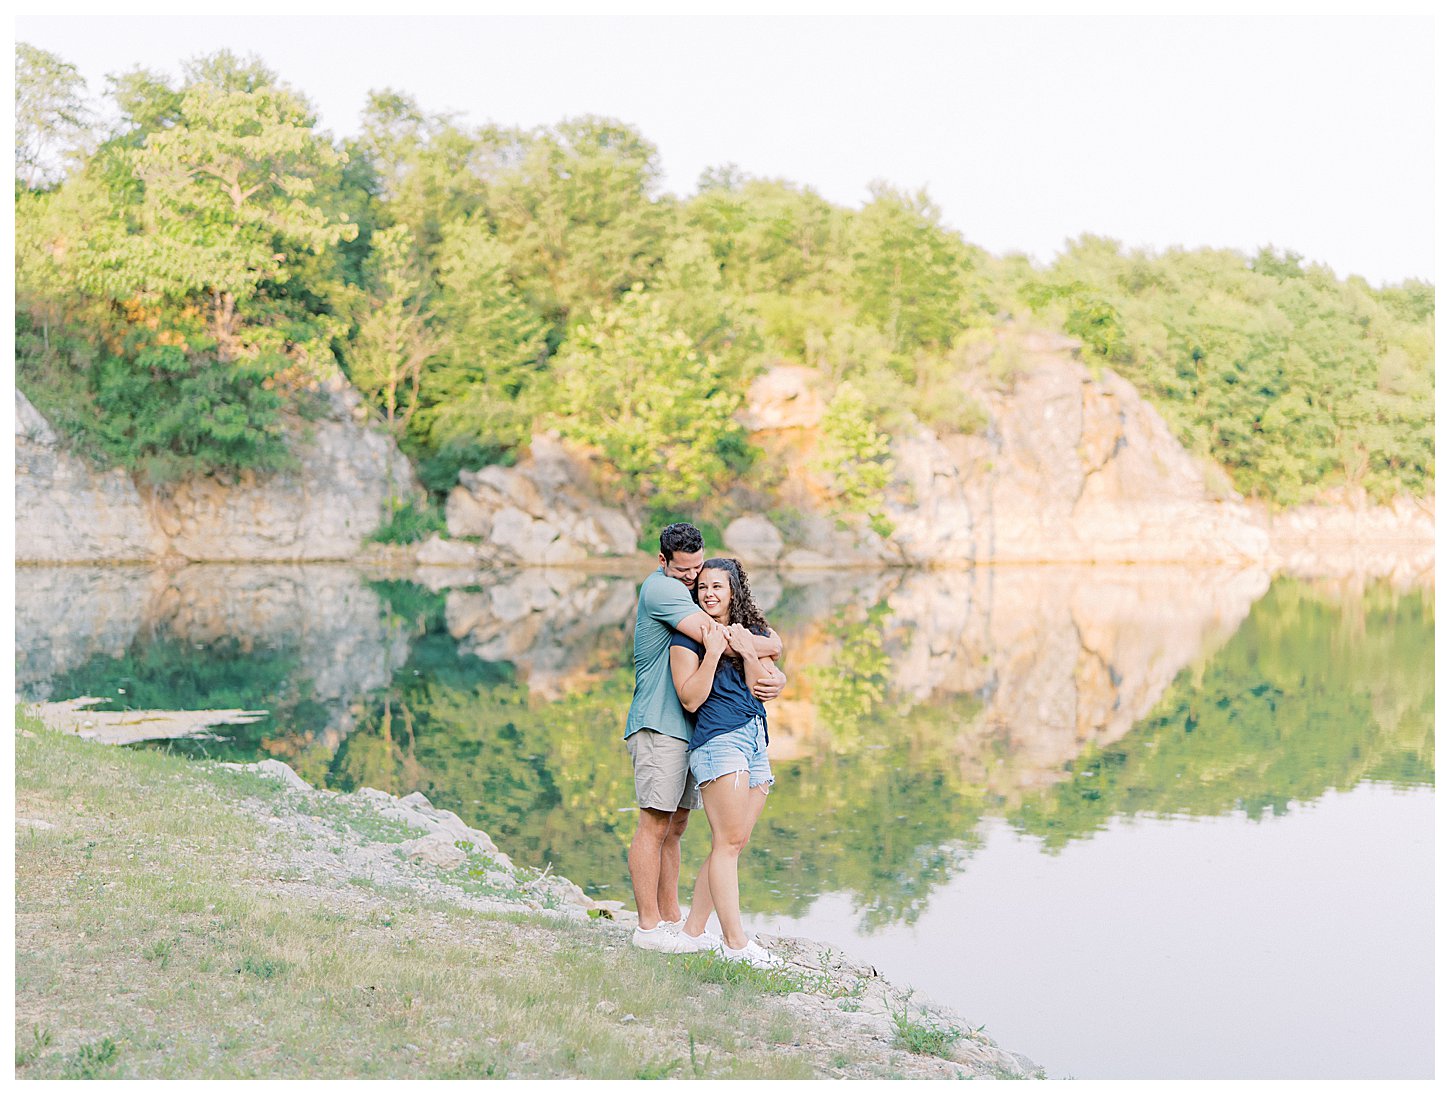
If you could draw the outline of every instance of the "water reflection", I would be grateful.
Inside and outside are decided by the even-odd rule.
[[[935,889],[966,868],[988,818],[1002,818],[1052,852],[1132,815],[1266,816],[1364,780],[1428,785],[1433,774],[1433,589],[1418,581],[1270,579],[1264,571],[1029,567],[917,573],[837,571],[802,577],[758,576],[760,599],[786,643],[792,686],[770,713],[779,788],[747,854],[754,909],[798,916],[825,892],[848,893],[864,928],[919,917]],[[266,707],[273,715],[224,741],[169,745],[232,758],[279,755],[311,781],[343,789],[370,784],[398,794],[417,789],[491,833],[516,859],[545,863],[601,894],[627,894],[624,852],[633,827],[631,778],[619,736],[628,699],[635,578],[570,570],[465,576],[469,586],[373,580],[347,567],[188,567],[175,571],[30,567],[17,572],[17,679],[23,699],[110,696],[125,707]],[[703,831],[691,831],[691,854],[703,854]]]
[[[1430,808],[1433,803],[1433,588],[1428,577],[1275,577],[1259,571],[1025,567],[952,572],[755,575],[756,590],[787,646],[791,687],[770,713],[778,788],[746,854],[744,900],[757,927],[774,927],[842,945],[946,1003],[1061,1076],[1418,1076],[1429,1073]],[[491,834],[516,860],[552,866],[600,895],[628,898],[625,853],[634,825],[631,773],[619,737],[632,686],[629,656],[636,578],[575,571],[418,575],[418,582],[371,578],[346,567],[188,567],[177,571],[30,567],[17,572],[17,677],[22,699],[112,696],[117,707],[269,708],[267,721],[225,729],[227,740],[154,745],[232,759],[282,756],[312,783],[423,793]],[[705,825],[687,833],[686,862],[704,857]]]

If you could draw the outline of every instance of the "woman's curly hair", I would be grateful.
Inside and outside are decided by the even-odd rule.
[[[704,561],[701,572],[713,569],[725,572],[729,578],[731,593],[727,624],[743,624],[747,629],[758,634],[768,634],[769,627],[753,598],[745,570],[738,560],[727,557],[716,557]]]

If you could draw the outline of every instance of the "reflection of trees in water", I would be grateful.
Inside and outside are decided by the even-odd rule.
[[[1161,604],[1171,579],[1110,576],[1087,582],[1061,569],[1048,573],[843,577],[785,589],[770,618],[787,640],[792,695],[772,708],[772,754],[780,783],[745,859],[746,901],[762,913],[800,914],[823,892],[849,892],[866,926],[918,916],[934,888],[965,868],[984,816],[1003,816],[1053,849],[1092,833],[1117,814],[1270,814],[1366,778],[1420,785],[1433,780],[1433,591],[1400,593],[1385,585],[1279,580],[1228,639],[1245,610],[1243,589],[1230,584],[1191,592],[1178,612]],[[347,737],[320,732],[339,707],[315,701],[305,660],[287,645],[226,638],[190,643],[153,627],[120,657],[98,656],[54,678],[55,694],[125,695],[128,707],[270,707],[275,717],[220,743],[169,744],[229,758],[281,755],[311,782],[348,790],[368,784],[398,794],[416,789],[490,833],[520,861],[545,863],[608,896],[628,896],[625,854],[634,826],[632,778],[620,736],[633,676],[621,663],[621,622],[605,612],[571,618],[569,606],[535,591],[528,599],[488,589],[488,605],[532,614],[515,618],[406,582],[375,582],[385,633],[405,636],[406,662],[388,658],[391,683],[350,700]],[[560,596],[588,606],[622,600],[598,577],[573,579]],[[479,652],[517,639],[528,647],[516,660],[484,660]],[[687,836],[689,863],[698,863],[708,842],[703,816]],[[542,673],[528,662],[551,634],[560,638]],[[487,629],[457,634],[460,603]]]
[[[251,758],[282,733],[311,736],[327,724],[328,709],[313,698],[311,680],[299,676],[297,651],[260,648],[231,635],[199,643],[164,634],[134,639],[123,655],[92,654],[87,660],[50,678],[51,694],[66,697],[92,696],[106,699],[99,710],[156,709],[160,710],[267,709],[270,715],[255,723],[225,728],[227,736],[221,741],[170,739],[162,746],[172,751],[224,759]]]
[[[832,748],[774,768],[779,782],[748,853],[746,869],[760,886],[751,886],[750,907],[768,913],[802,914],[821,892],[848,892],[868,928],[900,919],[912,922],[925,908],[931,890],[957,873],[977,844],[976,830],[987,809],[985,790],[964,780],[952,757],[954,727],[980,712],[980,700],[960,695],[937,704],[878,711],[873,719],[857,721],[850,735],[832,736]]]
[[[909,692],[897,687],[892,655],[903,624],[882,601],[828,604],[796,647],[810,646],[816,661],[795,670],[813,705],[813,734],[805,751],[776,762],[779,784],[745,859],[749,907],[768,913],[800,914],[822,892],[849,892],[868,926],[919,915],[932,889],[963,869],[984,815],[1003,814],[1053,847],[1097,830],[1113,814],[1265,812],[1371,777],[1426,782],[1433,762],[1430,601],[1374,585],[1361,595],[1281,580],[1219,653],[1180,674],[1148,717],[1122,738],[1085,749],[1065,766],[1065,782],[1039,788],[1009,780],[1005,791],[980,775],[1012,766],[1011,742],[987,725],[988,690]],[[329,778],[338,787],[368,782],[398,793],[416,788],[490,832],[517,857],[554,867],[604,893],[628,894],[624,856],[634,823],[631,777],[618,736],[633,684],[629,670],[616,670],[556,699],[533,694],[508,665],[469,658],[445,635],[427,632],[385,698],[375,696],[359,730],[334,760]],[[707,847],[705,826],[697,823],[686,840],[695,863]],[[416,745],[407,750],[397,732],[400,705],[407,708]],[[810,627],[783,611],[784,626]],[[394,712],[390,740],[379,720]]]
[[[1183,672],[1153,713],[1126,737],[1105,748],[1089,750],[1070,766],[1070,779],[1025,802],[1010,815],[1013,823],[1054,849],[1099,830],[1114,816],[1217,816],[1241,811],[1251,818],[1283,814],[1291,802],[1311,802],[1330,789],[1348,790],[1367,778],[1403,786],[1433,784],[1433,602],[1429,595],[1398,593],[1382,584],[1345,592],[1326,585],[1286,580],[1276,583],[1233,638],[1209,663]]]

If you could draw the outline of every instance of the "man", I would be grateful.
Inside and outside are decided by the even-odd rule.
[[[690,593],[704,564],[703,536],[692,524],[678,523],[665,527],[660,534],[659,568],[647,577],[640,590],[634,638],[635,687],[624,736],[634,767],[639,817],[628,860],[639,920],[632,942],[643,949],[677,953],[698,950],[707,944],[687,939],[676,930],[683,921],[678,898],[681,841],[691,810],[703,807],[700,792],[689,772],[687,743],[692,731],[675,691],[668,660],[672,630],[701,642],[711,618],[694,603]],[[754,690],[762,702],[776,698],[787,680],[778,669]],[[776,637],[755,637],[760,657],[779,657],[782,646]]]

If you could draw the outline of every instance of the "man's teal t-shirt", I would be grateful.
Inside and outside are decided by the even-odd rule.
[[[669,652],[674,626],[699,609],[683,582],[665,575],[662,568],[647,576],[640,590],[634,637],[635,686],[624,737],[628,737],[640,729],[647,728],[686,741],[690,738],[692,729],[677,696],[670,671]]]

